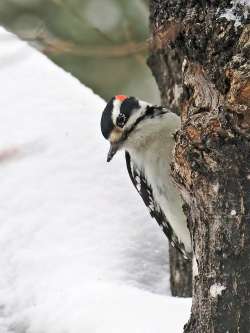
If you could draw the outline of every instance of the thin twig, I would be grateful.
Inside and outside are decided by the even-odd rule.
[[[72,43],[66,42],[59,40],[55,40],[52,42],[47,42],[44,49],[44,53],[54,54],[67,53],[78,56],[89,57],[97,57],[95,58],[104,57],[114,58],[119,57],[124,57],[141,53],[146,51],[148,47],[147,41],[140,42],[136,43],[131,41],[132,42],[127,42],[123,44],[110,46],[78,46]]]
[[[78,56],[86,57],[105,58],[103,57],[113,58],[130,56],[144,53],[148,48],[149,40],[138,42],[129,41],[119,45],[103,46],[82,46],[74,44],[73,42],[65,41],[61,39],[48,37],[44,32],[43,34],[37,35],[33,37],[22,35],[19,37],[26,41],[33,42],[37,42],[41,44],[41,48],[43,53],[50,54],[70,54]]]

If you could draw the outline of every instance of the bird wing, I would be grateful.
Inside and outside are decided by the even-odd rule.
[[[151,185],[148,183],[144,173],[139,169],[134,161],[126,150],[125,154],[127,169],[131,180],[134,186],[140,195],[148,209],[150,213],[151,217],[155,219],[169,240],[172,246],[176,248],[183,254],[186,259],[190,256],[185,250],[184,243],[180,242],[173,229],[167,219],[160,206],[155,202],[153,193]]]

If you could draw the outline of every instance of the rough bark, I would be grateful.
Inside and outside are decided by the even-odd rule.
[[[233,6],[231,0],[221,1],[151,0],[152,49],[154,54],[162,54],[156,62],[157,71],[157,80],[163,92],[167,77],[163,77],[160,70],[164,64],[163,55],[175,52],[182,61],[182,68],[176,75],[181,78],[182,88],[180,103],[182,127],[176,137],[175,157],[173,164],[173,176],[187,205],[186,211],[193,240],[194,256],[195,263],[193,274],[193,301],[191,318],[184,328],[186,333],[214,332],[219,333],[250,333],[250,61],[250,21],[249,8],[239,3]],[[223,15],[229,8],[235,16],[235,20],[227,20]]]
[[[180,115],[180,109],[181,97],[183,93],[182,80],[182,71],[181,71],[183,60],[183,55],[177,52],[175,49],[165,48],[164,41],[166,30],[160,28],[155,35],[154,33],[154,43],[148,60],[148,64],[157,82],[160,92],[162,105],[166,106],[174,112]],[[169,250],[170,283],[172,296],[187,297],[192,297],[192,267],[191,262],[184,259],[183,256],[170,245]],[[175,32],[173,31],[166,32],[171,40],[174,36]],[[154,30],[154,26],[152,24],[152,30]]]
[[[169,246],[169,252],[170,274],[170,285],[172,296],[185,297],[191,297],[192,295],[192,266],[190,262],[184,259],[183,258],[182,254],[170,245]]]

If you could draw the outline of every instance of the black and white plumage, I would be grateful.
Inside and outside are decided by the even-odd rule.
[[[170,164],[174,145],[174,141],[173,134],[180,128],[180,119],[177,115],[162,107],[158,106],[153,106],[136,98],[120,95],[112,98],[108,103],[102,114],[101,123],[101,130],[103,135],[111,144],[107,160],[109,162],[118,150],[125,150],[126,163],[129,175],[133,184],[142,198],[145,204],[148,208],[151,216],[156,220],[169,240],[171,244],[182,252],[187,258],[192,251],[190,235],[187,225],[187,221],[182,208],[183,203],[181,197],[172,181],[171,176]]]

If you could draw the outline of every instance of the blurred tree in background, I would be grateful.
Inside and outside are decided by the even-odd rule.
[[[97,93],[106,99],[118,93],[137,96],[154,103],[159,103],[159,94],[155,83],[150,71],[146,65],[147,51],[147,40],[149,35],[148,22],[148,5],[147,0],[101,0],[5,0],[0,2],[0,24],[16,34],[23,39],[29,41],[32,45],[40,50],[61,67],[70,72],[82,82],[93,89]]]

